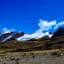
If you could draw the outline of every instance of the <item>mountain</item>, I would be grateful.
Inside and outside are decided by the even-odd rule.
[[[6,33],[0,34],[0,42],[4,42],[9,41],[16,40],[21,37],[24,36],[24,32],[8,32],[10,33]],[[63,36],[64,36],[64,28],[59,28],[53,35],[52,38]],[[52,39],[47,35],[41,38],[37,38],[39,39],[34,38],[30,39],[31,38],[25,40],[28,41],[40,41],[50,39]],[[48,35],[52,35],[51,33]],[[26,37],[28,38],[27,35]]]
[[[27,41],[41,41],[50,39],[49,36],[45,36],[37,39],[33,38]]]
[[[49,38],[49,36],[46,35],[46,36],[43,37],[42,38],[38,38],[38,39],[33,38],[29,40],[24,40],[24,41],[17,41],[17,38],[23,37],[25,35],[24,32],[10,32],[10,33],[5,33],[0,35],[0,49],[6,49],[6,50],[9,49],[9,51],[32,51],[32,50],[45,50],[46,49],[46,50],[50,50],[50,49],[64,49],[64,28],[60,28],[53,34],[52,38]],[[1,42],[4,42],[4,43],[1,43]],[[61,37],[62,35],[63,37]],[[51,34],[51,33],[50,34]],[[26,36],[27,37],[27,36]],[[30,38],[30,37],[29,37]],[[57,38],[56,38],[57,37]],[[6,43],[5,43],[6,42]]]
[[[60,28],[53,34],[52,38],[50,38],[48,42],[46,42],[43,48],[46,49],[64,49],[64,28]]]
[[[0,42],[4,42],[12,40],[15,40],[19,37],[24,35],[24,32],[10,32],[8,33],[4,33],[0,35]]]
[[[59,28],[54,34],[52,37],[52,38],[57,37],[64,36],[64,28]]]
[[[14,33],[14,35],[8,40],[15,40],[20,37],[24,35],[24,32],[16,32],[18,33]]]

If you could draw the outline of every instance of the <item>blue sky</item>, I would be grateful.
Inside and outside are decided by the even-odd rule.
[[[2,28],[15,29],[17,31],[21,30],[22,31],[26,33],[34,33],[36,29],[37,31],[39,28],[38,24],[40,19],[46,20],[50,22],[50,21],[55,20],[57,20],[57,22],[60,22],[64,20],[64,0],[0,0],[0,31],[2,31]]]

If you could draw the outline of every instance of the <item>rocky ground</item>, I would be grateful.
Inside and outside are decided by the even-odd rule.
[[[7,57],[1,57],[0,60],[0,64],[64,64],[64,54],[59,54],[55,53],[51,54],[53,53],[43,54],[36,54],[36,55],[32,53],[33,54],[27,54],[26,56],[26,54],[22,56],[9,57],[5,58]]]

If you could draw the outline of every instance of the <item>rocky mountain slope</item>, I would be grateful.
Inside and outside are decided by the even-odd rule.
[[[9,51],[26,51],[39,50],[44,50],[57,49],[64,49],[64,28],[59,28],[54,34],[52,37],[53,38],[50,38],[47,36],[37,39],[33,39],[35,38],[25,41],[17,41],[16,39],[19,37],[23,36],[25,34],[22,32],[16,32],[18,33],[14,32],[6,33],[1,35],[0,38],[0,49],[2,50],[3,49]]]
[[[8,33],[4,33],[0,35],[0,42],[3,42],[15,40],[19,37],[24,35],[24,33],[22,32],[12,32]]]

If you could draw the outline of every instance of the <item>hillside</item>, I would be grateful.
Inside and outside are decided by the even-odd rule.
[[[37,39],[33,39],[35,38],[29,40],[23,41],[18,41],[14,39],[13,38],[13,37],[16,38],[20,36],[23,36],[25,34],[23,32],[14,34],[14,36],[9,39],[7,40],[9,41],[1,42],[0,43],[0,50],[3,51],[8,52],[6,51],[11,52],[22,52],[31,51],[42,50],[46,50],[59,49],[64,49],[64,28],[61,28],[57,30],[52,37],[53,38],[50,38],[46,37],[48,36]],[[9,34],[4,34],[7,35],[11,35]],[[2,37],[3,39],[3,36]]]

